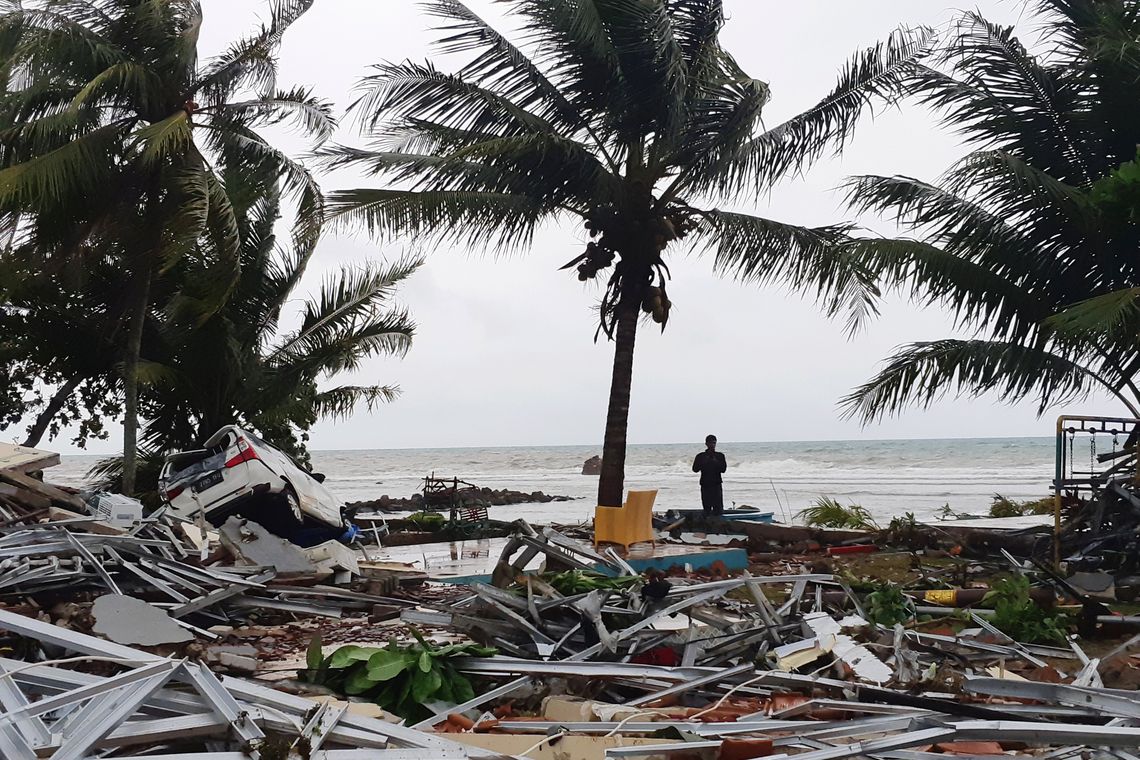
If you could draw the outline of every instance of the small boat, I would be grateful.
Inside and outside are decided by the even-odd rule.
[[[725,510],[720,516],[723,519],[738,522],[774,524],[774,513],[763,511],[758,508],[745,505]],[[706,516],[703,510],[669,510],[666,514],[666,520],[672,521],[682,518],[702,518]]]

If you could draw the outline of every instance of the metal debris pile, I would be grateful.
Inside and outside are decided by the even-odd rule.
[[[185,659],[161,657],[0,610],[0,628],[38,643],[44,652],[61,651],[65,658],[30,663],[0,657],[0,756],[8,760],[32,760],[47,756],[59,760],[109,756],[133,756],[136,749],[150,757],[226,760],[293,757],[322,758],[329,760],[395,760],[412,757],[498,757],[498,753],[471,750],[448,739],[357,714],[347,705],[334,702],[318,703],[239,678],[218,677],[204,665]],[[78,661],[116,663],[118,674],[102,677],[58,666]]]
[[[210,628],[237,626],[255,619],[262,623],[312,617],[339,619],[348,616],[395,617],[410,601],[388,595],[396,585],[384,582],[384,572],[372,577],[356,551],[335,541],[303,549],[273,535],[257,523],[232,517],[219,528],[180,521],[159,510],[146,517],[121,521],[99,512],[100,501],[46,484],[18,472],[0,469],[0,598],[0,606],[69,628],[100,633],[123,645],[178,644],[192,640],[214,641],[221,637]],[[256,662],[232,660],[251,672]]]
[[[1132,760],[1140,738],[1140,695],[1104,685],[1109,674],[1131,666],[1140,636],[1096,657],[1074,637],[1049,645],[1011,639],[981,611],[960,607],[980,595],[961,592],[892,597],[907,613],[905,620],[884,618],[881,599],[830,569],[782,559],[782,573],[709,579],[695,573],[669,577],[611,549],[601,551],[552,528],[536,529],[520,521],[487,583],[403,591],[379,580],[387,566],[338,543],[304,549],[274,536],[255,522],[232,518],[216,529],[176,520],[160,511],[122,527],[75,494],[38,483],[16,487],[8,477],[0,507],[11,510],[0,534],[0,757],[7,759],[113,757],[327,760],[421,757],[785,757],[830,760],[859,756],[927,760],[946,755],[1064,758],[1092,755]],[[476,686],[464,703],[416,699],[425,719],[402,721],[353,693],[315,686],[303,647],[319,658],[412,635],[495,647],[493,656],[455,656],[447,663]],[[1044,604],[1067,598],[1095,630],[1107,608],[1069,581],[1003,552],[1008,571],[1041,581],[1026,598]],[[254,632],[260,647],[234,643],[238,631]],[[367,687],[388,677],[378,666]],[[915,613],[936,616],[917,623]]]
[[[463,659],[455,667],[484,684],[482,692],[464,705],[444,705],[415,727],[455,730],[457,713],[477,732],[546,736],[643,737],[641,745],[607,747],[606,757],[694,756],[745,757],[792,755],[819,760],[861,756],[924,760],[943,753],[977,755],[1015,753],[1049,758],[1077,756],[1088,748],[1106,748],[1107,756],[1132,758],[1124,749],[1140,747],[1140,694],[1105,688],[1100,674],[1113,663],[1129,658],[1135,639],[1103,658],[1089,657],[1072,637],[1066,647],[1015,642],[976,613],[958,633],[937,622],[908,627],[872,623],[863,598],[840,576],[816,572],[703,582],[652,575],[642,579],[612,551],[602,555],[549,529],[520,533],[501,559],[495,585],[475,584],[467,598],[405,610],[401,618],[410,624],[450,628],[501,651],[496,657]],[[546,555],[547,567],[602,570],[612,581],[580,593],[562,593],[542,576],[514,574],[538,553]]]

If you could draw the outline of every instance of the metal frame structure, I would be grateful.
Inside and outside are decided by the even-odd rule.
[[[1130,418],[1072,415],[1060,415],[1056,423],[1054,493],[1054,524],[1053,555],[1054,565],[1059,567],[1061,558],[1060,540],[1062,503],[1065,496],[1076,496],[1086,490],[1090,497],[1096,497],[1105,485],[1109,476],[1120,468],[1121,463],[1115,462],[1116,452],[1109,459],[1098,462],[1096,456],[1091,456],[1090,470],[1077,478],[1078,472],[1074,471],[1075,456],[1066,456],[1066,435],[1071,442],[1079,433],[1094,437],[1099,434],[1130,438],[1140,432],[1140,419]],[[1112,464],[1103,471],[1098,471],[1095,465],[1106,461]],[[1133,447],[1129,458],[1134,458],[1137,450]]]
[[[315,702],[242,679],[216,676],[204,665],[190,660],[161,657],[0,609],[0,629],[100,661],[112,661],[126,669],[116,675],[104,677],[56,667],[51,661],[40,664],[0,658],[0,756],[7,760],[82,760],[108,749],[145,745],[147,757],[194,760],[259,760],[272,733],[308,747],[311,760],[402,760],[406,758],[499,758],[500,754],[466,746],[426,732],[350,713],[344,708]],[[211,749],[179,752],[187,743]],[[152,754],[166,746],[177,754]]]

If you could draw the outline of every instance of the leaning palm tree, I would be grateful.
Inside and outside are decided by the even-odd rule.
[[[297,307],[297,290],[317,243],[298,234],[282,241],[274,234],[281,217],[280,195],[271,184],[259,184],[260,193],[248,208],[240,208],[241,272],[229,299],[204,322],[196,319],[199,300],[210,297],[208,283],[215,277],[211,269],[188,257],[173,274],[182,285],[172,299],[153,358],[143,365],[142,406],[148,421],[144,441],[148,451],[165,452],[198,446],[221,426],[240,423],[307,464],[303,435],[318,419],[344,417],[361,405],[371,407],[394,398],[400,390],[396,386],[335,384],[337,376],[359,370],[364,359],[380,355],[402,355],[410,346],[415,327],[406,311],[391,304],[396,289],[421,263],[408,259],[387,265],[366,261],[329,275],[318,292],[300,302],[299,326],[282,330],[282,314]],[[227,177],[233,188],[249,178]]]
[[[864,309],[871,294],[834,245],[845,236],[845,226],[804,228],[709,205],[753,200],[783,177],[803,170],[826,151],[841,147],[872,98],[893,98],[899,82],[930,47],[930,33],[902,33],[852,59],[834,91],[808,111],[766,131],[760,116],[770,97],[768,85],[747,75],[718,43],[724,16],[721,0],[512,0],[517,45],[457,0],[435,0],[424,5],[440,21],[441,52],[466,56],[469,62],[450,74],[428,63],[380,64],[362,83],[363,95],[354,107],[373,143],[368,149],[336,148],[324,152],[328,165],[361,167],[391,183],[388,187],[339,192],[329,198],[333,215],[377,233],[509,250],[527,248],[539,224],[570,221],[583,224],[592,241],[562,269],[574,269],[580,281],[604,280],[599,332],[614,342],[614,360],[598,496],[600,506],[622,504],[627,423],[635,342],[642,311],[663,327],[669,316],[667,253],[688,246],[714,254],[716,269],[753,282],[778,279],[819,292],[830,312]]]
[[[950,391],[972,395],[996,391],[1004,400],[1036,399],[1039,411],[1098,389],[1115,397],[1133,416],[1140,416],[1140,310],[1136,301],[1140,290],[1140,166],[1135,161],[1140,140],[1140,1],[1080,2],[1041,0],[1035,4],[1044,25],[1043,56],[1032,55],[1009,27],[997,26],[975,12],[964,14],[929,66],[916,66],[907,85],[914,98],[939,110],[945,123],[961,131],[972,151],[935,183],[899,176],[859,176],[848,182],[852,208],[889,215],[905,229],[906,238],[862,240],[850,246],[851,255],[871,272],[923,302],[947,306],[973,337],[917,343],[902,347],[877,374],[844,400],[847,413],[869,422],[913,404],[928,405]]]
[[[199,62],[197,41],[203,15],[197,0],[27,0],[3,0],[0,11],[0,215],[16,232],[16,250],[35,251],[37,269],[47,277],[83,262],[82,250],[93,246],[118,258],[124,284],[115,344],[119,352],[124,402],[124,487],[133,488],[138,420],[138,366],[145,324],[155,303],[156,283],[184,256],[206,256],[231,265],[203,303],[204,315],[224,301],[237,276],[240,243],[233,203],[219,173],[229,166],[249,169],[268,163],[275,167],[295,198],[303,235],[315,239],[321,214],[320,192],[307,171],[271,146],[257,129],[292,118],[306,134],[322,140],[333,128],[329,107],[302,89],[283,91],[276,86],[276,53],[283,34],[311,5],[313,0],[275,0],[267,23],[211,61]]]

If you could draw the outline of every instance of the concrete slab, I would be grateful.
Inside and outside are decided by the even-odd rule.
[[[92,630],[118,644],[151,646],[186,642],[194,639],[193,633],[180,626],[164,611],[142,600],[123,595],[110,594],[96,598],[92,611],[95,621]]]
[[[36,472],[60,464],[60,454],[19,445],[0,442],[0,469],[6,469],[24,473]]]
[[[220,538],[223,545],[240,561],[249,565],[276,568],[279,577],[294,575],[318,575],[318,569],[299,547],[271,533],[258,523],[230,516],[220,529]]]

